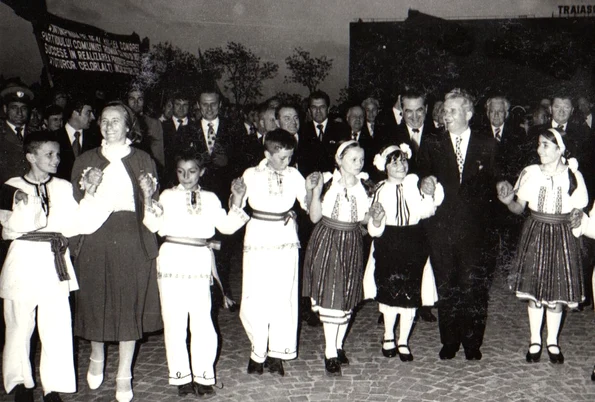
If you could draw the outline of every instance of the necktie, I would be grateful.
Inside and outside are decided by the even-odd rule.
[[[456,136],[456,144],[455,149],[457,162],[460,178],[461,181],[463,169],[464,164],[464,160],[462,152],[461,147],[462,138],[460,136]]]
[[[183,120],[181,119],[177,119],[178,125],[177,129],[176,130],[176,131],[180,129],[181,126],[182,128],[183,124]]]
[[[17,136],[19,140],[23,141],[23,127],[15,127],[15,131]]]
[[[249,135],[255,135],[256,133],[256,128],[252,125],[251,124],[249,131]]]
[[[352,132],[352,136],[351,134],[352,140],[357,141],[357,132]]]
[[[213,150],[215,142],[216,135],[215,134],[214,127],[213,123],[208,123],[207,141],[207,145],[209,154],[211,154]]]
[[[324,132],[323,131],[324,126],[321,124],[319,124],[316,126],[319,131],[319,140],[322,141]]]
[[[500,128],[496,128],[495,131],[495,139],[499,142],[500,142],[502,138],[501,135],[501,130]]]
[[[396,186],[396,216],[395,221],[397,226],[404,226],[408,225],[409,221],[409,211],[405,199],[403,192],[403,186],[404,185],[400,184]]]
[[[370,131],[370,135],[373,136],[374,134],[374,123],[370,123],[370,127],[369,125]]]
[[[564,131],[564,125],[562,124],[558,124],[558,126],[556,127],[559,131],[560,130]]]
[[[75,138],[72,144],[72,146],[73,152],[75,157],[78,157],[80,155],[81,151],[81,146],[80,139],[81,133],[78,131],[77,130],[74,134],[74,138]]]

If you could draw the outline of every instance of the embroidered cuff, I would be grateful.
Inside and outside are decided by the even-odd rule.
[[[150,214],[156,217],[160,217],[162,216],[164,211],[163,207],[158,201],[154,200],[152,200],[152,204],[151,206],[145,205],[145,211]]]
[[[250,218],[245,212],[243,209],[241,209],[235,205],[232,204],[230,209],[230,213],[233,213],[245,223],[247,223],[250,219]]]

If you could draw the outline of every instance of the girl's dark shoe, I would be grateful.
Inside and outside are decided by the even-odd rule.
[[[337,358],[339,361],[341,365],[349,365],[349,360],[346,355],[345,351],[342,349],[337,349],[337,353],[338,357]]]
[[[564,362],[564,357],[560,348],[559,345],[553,344],[547,346],[547,350],[549,357],[551,363],[556,364],[563,364]],[[556,349],[558,353],[553,353],[553,351],[556,351]]]
[[[339,358],[331,358],[329,359],[325,358],[325,367],[326,375],[329,376],[342,376],[341,365],[341,364],[338,359]]]
[[[541,355],[542,351],[542,347],[541,344],[535,343],[531,343],[526,355],[526,361],[530,363],[533,362],[539,362],[540,360]],[[533,347],[534,346],[538,346],[539,350],[535,353],[531,353],[531,347]]]
[[[389,349],[385,349],[384,346],[381,350],[384,357],[391,358],[396,356],[397,354],[397,347],[396,347]],[[394,345],[395,340],[393,339],[389,339],[387,340],[383,340],[383,344],[389,343],[393,343]]]
[[[398,345],[397,350],[398,348],[398,353],[401,361],[404,362],[413,361],[413,355],[412,355],[408,345]],[[408,353],[402,353],[401,350],[402,348],[407,350]]]

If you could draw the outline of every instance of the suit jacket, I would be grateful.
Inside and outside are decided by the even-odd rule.
[[[332,172],[335,168],[335,154],[340,142],[351,139],[350,132],[347,125],[333,121],[329,119],[325,128],[322,141],[318,138],[316,126],[316,122],[308,122],[303,128],[300,133],[300,142],[298,146],[297,164],[300,172],[305,177],[311,173],[317,171],[325,172],[326,171]]]
[[[442,238],[459,239],[463,236],[473,235],[478,239],[484,237],[484,233],[492,214],[492,209],[496,196],[495,179],[493,174],[494,162],[495,140],[473,131],[470,137],[461,180],[459,174],[455,151],[449,134],[438,136],[428,136],[421,144],[418,158],[420,177],[434,175],[444,188],[445,196],[443,203],[437,210],[435,216],[427,220],[428,236],[443,242]]]
[[[17,136],[16,134],[5,121],[0,121],[0,185],[10,178],[24,175],[29,169],[29,165],[24,156],[22,142]],[[25,130],[23,134],[25,137],[29,132],[29,127],[25,125]]]
[[[508,121],[504,123],[501,133],[501,142],[496,141],[495,156],[495,175],[498,181],[505,180],[514,185],[520,173],[525,167],[526,155],[531,153],[536,154],[537,143],[527,141],[527,137],[524,131],[521,127],[514,127],[512,123]],[[490,124],[482,129],[482,133],[489,138],[495,138]]]
[[[143,137],[141,142],[138,147],[151,155],[151,156],[156,162],[159,170],[163,169],[165,165],[164,143],[163,134],[163,128],[161,122],[158,120],[142,114],[139,119],[141,126]]]
[[[57,172],[54,176],[70,181],[71,179],[71,173],[76,157],[75,157],[71,142],[65,127],[60,128],[56,133],[60,146],[60,158],[61,160]],[[82,137],[81,154],[86,151],[99,147],[101,144],[101,138],[95,133],[90,130],[82,130]]]
[[[412,156],[409,160],[409,172],[418,174],[419,156],[419,149],[429,136],[435,136],[431,123],[425,122],[421,134],[420,143],[419,148],[410,136],[410,134],[407,125],[403,124],[397,127],[393,136],[393,141],[389,145],[400,145],[401,143],[405,143],[409,145],[412,151]]]
[[[164,155],[164,160],[165,162],[163,171],[161,175],[161,182],[164,188],[169,188],[175,183],[177,183],[175,160],[176,156],[186,147],[185,142],[187,137],[192,137],[187,133],[192,133],[197,130],[197,126],[190,118],[187,125],[181,126],[177,131],[173,121],[171,118],[161,122],[162,128]]]

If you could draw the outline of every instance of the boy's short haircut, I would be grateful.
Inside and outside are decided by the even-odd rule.
[[[273,154],[278,152],[282,150],[294,150],[297,146],[297,141],[293,135],[285,130],[278,128],[266,134],[265,139],[265,148],[269,153]]]
[[[193,150],[185,150],[177,154],[175,158],[175,168],[177,171],[177,166],[180,161],[194,161],[199,169],[206,168],[210,161],[210,155],[206,152],[201,153]]]
[[[43,130],[30,133],[24,136],[23,147],[25,155],[28,154],[34,154],[44,143],[51,142],[55,142],[59,144],[57,135],[53,132],[47,130]]]
[[[63,110],[60,106],[56,105],[50,105],[44,110],[44,114],[43,118],[47,120],[52,116],[58,115],[63,116]]]

